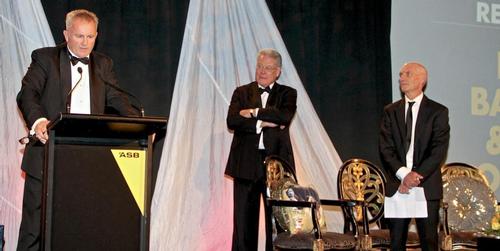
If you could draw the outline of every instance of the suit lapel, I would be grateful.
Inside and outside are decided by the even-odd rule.
[[[61,85],[60,91],[61,89],[61,99],[63,103],[61,106],[64,107],[63,110],[64,112],[67,108],[65,107],[68,95],[71,89],[71,70],[69,58],[68,53],[66,46],[66,44],[63,44],[62,47],[59,52],[59,58],[60,80],[59,84]],[[70,100],[67,101],[70,102]]]
[[[427,97],[424,95],[422,99],[417,117],[416,126],[415,124],[414,151],[414,163],[418,163],[420,154],[421,147],[419,146],[421,145],[420,140],[424,132],[424,128],[423,126],[426,122],[427,121],[429,116],[428,101]]]
[[[90,54],[89,71],[89,81],[91,109],[91,114],[98,113],[99,113],[98,108],[97,99],[94,97],[98,97],[97,92],[98,88],[96,88],[97,84],[98,84],[99,80],[97,75],[95,58],[93,53]]]
[[[275,107],[277,102],[277,93],[279,93],[279,90],[280,86],[276,81],[271,90],[271,94],[270,92],[266,105],[266,107]]]
[[[250,103],[251,101],[250,107],[255,107],[262,108],[262,103],[261,96],[258,89],[259,87],[257,82],[254,82],[250,89]]]
[[[406,132],[405,115],[405,103],[404,99],[405,98],[401,99],[396,110],[396,118],[401,140],[400,144],[403,146],[405,145]]]

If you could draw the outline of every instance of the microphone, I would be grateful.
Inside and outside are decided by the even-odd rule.
[[[145,116],[145,112],[142,104],[138,98],[134,95],[127,91],[126,91],[118,86],[107,81],[106,82],[103,78],[104,83],[109,86],[122,93],[135,100],[139,107],[134,104],[131,101],[131,106],[140,112],[142,118],[143,117]]]
[[[77,82],[73,87],[68,93],[66,97],[66,112],[69,113],[70,113],[71,105],[70,98],[72,93],[76,88],[79,84],[82,79],[83,75],[82,74],[82,68],[80,67],[78,67],[77,70],[80,75],[80,76]]]

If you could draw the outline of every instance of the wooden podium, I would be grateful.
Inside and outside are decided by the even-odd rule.
[[[52,121],[48,128],[50,137],[45,149],[45,159],[42,206],[41,238],[41,248],[47,250],[149,250],[149,235],[150,205],[152,194],[151,187],[152,145],[155,133],[166,129],[167,118],[137,117],[125,117],[94,115],[63,114],[56,120]]]

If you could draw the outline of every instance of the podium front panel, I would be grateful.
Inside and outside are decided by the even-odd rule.
[[[146,157],[146,149],[138,147],[125,147],[82,145],[56,145],[54,149],[54,168],[52,172],[52,187],[50,205],[47,205],[47,212],[50,222],[50,241],[52,250],[141,250],[141,223],[144,207],[144,190],[141,191],[141,181],[143,189],[146,175],[144,160],[134,160]],[[124,158],[125,164],[119,162],[119,158]]]
[[[128,117],[101,115],[67,114],[61,113],[59,117],[51,122],[48,127],[50,137],[45,146],[45,159],[42,203],[41,240],[42,250],[149,250],[149,215],[152,191],[151,190],[152,145],[155,133],[164,130],[167,122],[166,118],[152,117]]]

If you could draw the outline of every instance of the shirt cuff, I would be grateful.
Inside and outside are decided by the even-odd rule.
[[[255,108],[254,111],[254,112],[253,116],[255,117],[259,116],[258,115],[259,108]]]
[[[43,121],[48,121],[48,119],[43,117],[38,119],[33,123],[33,124],[31,129],[29,133],[31,134],[29,135],[34,135],[35,133],[35,129],[38,124]]]
[[[260,134],[262,130],[261,123],[262,125],[262,120],[257,120],[256,127],[256,134]]]
[[[403,166],[404,167],[399,168],[397,172],[396,173],[397,178],[398,178],[402,181],[411,171],[411,169]]]

